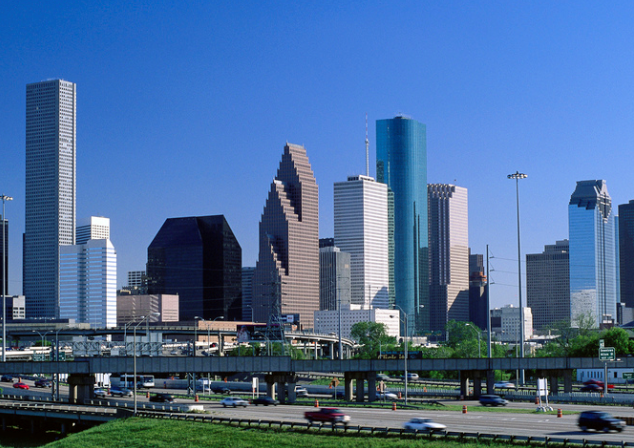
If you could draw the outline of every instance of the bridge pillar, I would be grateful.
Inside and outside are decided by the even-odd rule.
[[[487,370],[486,373],[486,386],[487,394],[494,394],[495,373],[493,370]]]
[[[366,375],[368,383],[368,401],[372,402],[376,400],[376,373],[374,372],[368,372]]]
[[[334,354],[335,352],[334,347],[334,343],[330,343],[330,356],[333,361],[335,359]]]
[[[218,356],[224,356],[224,336],[223,334],[219,332],[218,337]]]
[[[469,383],[469,378],[470,372],[466,371],[460,371],[459,379],[460,385],[460,394],[461,398],[466,398],[468,397]]]
[[[296,396],[295,389],[297,381],[297,376],[295,375],[288,375],[287,373],[286,377],[288,402],[293,404],[296,400]]]
[[[272,375],[266,375],[266,379],[265,379],[267,387],[266,391],[266,395],[274,399],[276,399],[276,382],[269,378]]]
[[[556,396],[559,392],[558,375],[556,374],[560,372],[557,372],[551,371],[550,374],[549,381],[549,385],[550,393]]]
[[[474,393],[473,395],[475,399],[479,399],[482,393],[482,378],[483,372],[481,371],[474,371],[474,375],[473,373],[474,379]]]
[[[345,372],[344,375],[344,399],[347,401],[352,401],[352,395],[354,375],[355,372]]]
[[[94,374],[69,374],[68,378],[69,390],[69,403],[83,403],[87,402],[93,398],[93,393],[95,381],[95,377]]]
[[[565,370],[563,371],[564,385],[564,392],[567,393],[571,393],[572,391],[572,370]]]

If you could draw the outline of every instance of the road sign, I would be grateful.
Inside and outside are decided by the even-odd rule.
[[[599,342],[599,347],[600,349],[605,347],[604,339],[600,339]]]
[[[623,374],[623,378],[626,379],[634,379],[634,372],[624,372]]]
[[[333,378],[332,379],[329,387],[333,387],[332,386],[336,387],[338,386],[340,382],[338,378],[335,377]]]
[[[614,361],[615,359],[615,348],[611,347],[605,347],[599,349],[599,360],[602,361]]]

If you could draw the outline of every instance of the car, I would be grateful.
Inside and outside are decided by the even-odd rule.
[[[611,430],[615,430],[621,432],[624,428],[625,422],[614,417],[607,412],[599,411],[584,411],[579,416],[578,421],[578,425],[581,430],[585,432],[591,429],[608,432]]]
[[[13,377],[10,375],[2,375],[2,377],[0,379],[1,382],[13,382]]]
[[[239,397],[227,397],[222,400],[221,400],[220,404],[224,407],[226,407],[230,406],[235,408],[236,407],[241,406],[246,408],[249,404],[247,401]]]
[[[385,374],[378,373],[376,376],[376,379],[379,381],[389,381],[391,380],[389,376]]]
[[[217,394],[223,394],[228,395],[232,392],[231,391],[229,388],[221,386],[216,386],[218,387],[214,387],[210,390],[213,390],[211,391]]]
[[[588,379],[590,380],[586,380],[583,384],[587,386],[588,385],[594,384],[599,386],[602,390],[604,387],[604,382],[599,380],[593,379]],[[608,389],[613,389],[614,387],[614,385],[612,384],[608,384]]]
[[[13,388],[18,388],[20,389],[29,390],[29,386],[26,384],[22,382],[17,382],[13,384]]]
[[[348,425],[351,417],[336,408],[321,408],[316,411],[309,411],[305,412],[305,417],[311,424],[315,421],[320,422],[327,422],[332,424],[333,426],[337,423],[342,423],[346,426]]]
[[[419,380],[419,375],[415,373],[408,372],[407,375],[407,377],[408,381]]]
[[[404,429],[432,432],[438,431],[442,431],[446,430],[446,425],[439,423],[437,423],[430,419],[426,418],[412,418],[407,422],[403,424]]]
[[[295,393],[297,397],[308,397],[308,392],[306,388],[305,387],[297,386],[295,388]]]
[[[600,393],[604,391],[603,387],[597,384],[589,384],[580,388],[580,392],[591,392]]]
[[[94,397],[99,398],[106,398],[107,394],[107,391],[101,388],[95,388],[93,391],[93,393]]]
[[[45,378],[41,378],[37,380],[34,382],[35,387],[41,387],[43,388],[48,387],[52,387],[52,385],[51,381]]]
[[[133,396],[133,392],[127,388],[115,386],[112,386],[109,391],[110,394],[114,396],[129,397]]]
[[[164,393],[159,393],[150,396],[149,401],[152,402],[169,403],[173,403],[174,399],[173,395],[168,394]]]
[[[377,394],[376,395],[378,399],[385,400],[397,400],[398,398],[397,394],[393,392],[389,391],[385,391],[383,392],[377,392]]]
[[[508,402],[507,400],[497,395],[481,395],[479,401],[482,406],[505,406],[509,403]]]
[[[261,396],[254,399],[253,402],[254,405],[260,405],[260,404],[265,406],[272,405],[277,406],[279,403],[279,401],[272,398],[273,397],[265,396]]]
[[[169,353],[173,356],[179,355],[179,351],[177,350],[173,350]]]
[[[515,388],[515,384],[507,381],[506,381],[495,382],[494,387],[496,389],[504,389]]]

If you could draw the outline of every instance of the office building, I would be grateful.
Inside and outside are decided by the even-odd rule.
[[[9,263],[9,221],[5,219],[1,214],[0,217],[0,258],[0,264],[3,258],[3,265],[5,270],[4,277],[0,274],[0,294],[8,295]],[[5,287],[4,282],[6,278],[7,284]],[[4,224],[4,234],[2,229]],[[6,243],[5,240],[5,234],[6,236]]]
[[[430,284],[429,302],[431,331],[444,331],[448,322],[452,320],[465,322],[469,320],[469,254],[468,231],[468,196],[466,188],[445,184],[429,184],[428,189]]]
[[[59,318],[59,246],[75,244],[76,144],[76,84],[61,80],[50,80],[26,85],[26,175],[24,253],[23,266],[23,292],[26,297],[27,317],[32,318]]]
[[[619,235],[618,239],[619,253],[620,293],[620,302],[624,303],[627,308],[634,308],[634,274],[634,242],[634,200],[630,200],[628,204],[621,204],[618,208],[618,225]]]
[[[483,331],[487,331],[488,325],[487,284],[487,278],[485,272],[485,268],[482,254],[469,254],[469,320]]]
[[[319,239],[320,293],[320,310],[337,310],[341,307],[346,307],[350,305],[351,301],[351,258],[349,253],[343,252],[335,246],[333,238]]]
[[[393,119],[378,120],[376,124],[377,146],[377,182],[386,183],[389,189],[388,202],[388,246],[390,269],[394,278],[394,303],[408,315],[409,334],[418,334],[429,330],[428,268],[427,170],[426,129],[424,124],[403,116],[398,116]]]
[[[496,339],[501,342],[512,343],[519,343],[520,337],[520,308],[512,305],[507,305],[501,308],[495,308],[490,311],[491,317],[491,327]],[[531,309],[528,307],[524,307],[524,336],[525,342],[533,336],[533,321]]]
[[[351,303],[366,308],[389,308],[388,225],[388,208],[387,185],[376,182],[368,175],[349,176],[346,182],[338,182],[334,184],[334,234],[335,245],[342,251],[350,254],[350,269]]]
[[[314,312],[319,309],[319,262],[318,187],[304,147],[287,143],[275,178],[271,185],[259,226],[259,255],[254,276],[253,308],[256,322],[278,322],[280,315],[298,314],[300,321],[300,327],[313,328]]]
[[[253,321],[253,278],[255,271],[255,267],[242,267],[242,321]]]
[[[315,330],[320,334],[332,334],[339,335],[339,324],[341,316],[341,334],[342,338],[350,338],[352,326],[359,322],[364,322],[383,323],[386,327],[387,336],[399,337],[399,322],[400,314],[398,310],[384,309],[375,308],[371,309],[363,308],[359,305],[352,305],[342,308],[341,313],[336,310],[321,310],[315,312]]]
[[[570,277],[569,240],[556,241],[555,245],[546,245],[542,254],[526,254],[526,279],[527,305],[532,311],[534,328],[538,330],[544,330],[556,323],[570,323]]]
[[[110,222],[109,218],[92,216],[86,219],[78,220],[76,232],[76,244],[84,244],[90,239],[110,239]]]
[[[177,322],[180,320],[179,315],[179,296],[176,294],[149,294],[145,295],[117,295],[117,326],[123,326],[132,322],[140,322],[143,317],[149,316],[150,322]]]
[[[179,294],[179,315],[181,320],[194,320],[196,316],[209,320],[222,317],[226,320],[239,320],[242,316],[242,254],[240,246],[228,223],[223,215],[173,218],[167,219],[149,246],[147,268],[149,294]]]
[[[581,319],[592,321],[597,328],[604,320],[616,320],[617,284],[617,269],[615,216],[605,180],[578,181],[569,203],[569,243],[571,320],[573,326],[578,325]]]
[[[116,313],[117,255],[114,247],[109,238],[110,222],[108,218],[92,217],[87,220],[82,221],[82,244],[60,246],[60,318],[72,320],[79,323],[88,323],[92,327],[103,328],[116,326]],[[90,232],[92,219],[99,221],[99,226],[94,228],[94,234]]]

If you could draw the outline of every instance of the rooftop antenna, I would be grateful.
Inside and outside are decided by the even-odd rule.
[[[369,147],[368,130],[368,126],[367,111],[366,113],[365,121],[366,133],[365,141],[366,161],[366,176],[370,177],[369,168]]]

